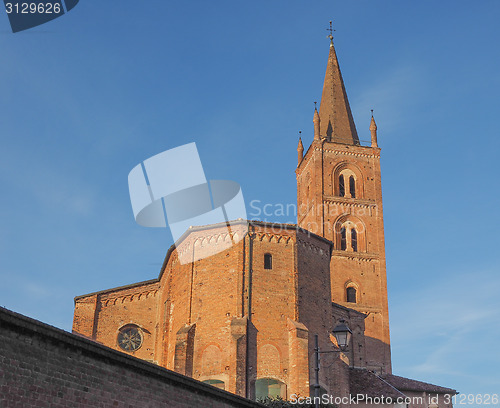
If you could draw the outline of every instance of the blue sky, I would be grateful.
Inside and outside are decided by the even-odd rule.
[[[498,247],[500,166],[499,161],[500,33],[498,1],[440,1],[358,0],[350,2],[277,0],[264,2],[206,1],[167,2],[158,0],[110,2],[83,0],[71,13],[27,32],[11,34],[6,14],[0,17],[0,190],[0,305],[70,331],[74,296],[156,277],[172,238],[168,230],[142,228],[134,222],[128,194],[127,175],[135,165],[159,152],[192,141],[196,142],[208,179],[230,179],[240,182],[247,202],[284,204],[296,202],[295,175],[297,138],[300,129],[307,149],[312,137],[313,101],[319,101],[328,53],[327,24],[334,19],[336,47],[360,139],[369,139],[370,109],[374,108],[382,151],[382,171],[393,363],[394,373],[455,388],[465,394],[499,392],[500,285]],[[295,216],[258,217],[271,221],[294,222]]]

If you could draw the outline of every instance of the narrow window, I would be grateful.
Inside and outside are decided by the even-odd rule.
[[[346,290],[346,294],[347,302],[352,303],[357,303],[356,296],[356,289],[353,287],[348,287]]]
[[[352,198],[354,198],[356,197],[355,184],[355,180],[353,176],[350,176],[349,181],[350,194]]]
[[[351,230],[351,245],[354,252],[357,252],[357,233],[355,229],[353,227]]]
[[[345,176],[341,175],[339,177],[339,195],[342,197],[346,196],[345,195],[345,190],[344,177]]]
[[[342,227],[340,231],[341,239],[341,243],[340,243],[341,248],[339,249],[343,250],[346,250],[347,246],[346,239],[346,231],[345,227]]]
[[[264,269],[272,269],[272,255],[270,254],[265,254],[264,257]]]

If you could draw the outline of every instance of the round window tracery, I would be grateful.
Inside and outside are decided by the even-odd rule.
[[[143,340],[142,334],[140,330],[137,326],[133,325],[127,325],[129,326],[122,327],[119,332],[117,340],[120,348],[128,352],[135,351],[141,347]]]

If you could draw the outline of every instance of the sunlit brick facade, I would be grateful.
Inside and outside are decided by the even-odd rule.
[[[298,225],[239,220],[231,224],[229,231],[225,224],[193,227],[168,251],[158,279],[76,297],[73,331],[103,344],[239,395],[254,398],[269,395],[291,398],[295,395],[308,396],[314,383],[314,336],[318,334],[320,350],[332,352],[322,354],[319,384],[323,392],[338,396],[348,396],[352,390],[365,387],[367,395],[399,397],[411,393],[453,393],[453,390],[414,381],[400,382],[391,372],[391,364],[380,165],[376,125],[373,117],[370,125],[371,143],[362,147],[354,124],[334,47],[331,43],[320,110],[314,112],[314,138],[306,153],[300,139],[298,148],[297,185]],[[353,332],[347,351],[340,352],[331,331],[341,320],[345,320]],[[194,262],[179,262],[179,252],[192,254]],[[210,249],[223,243],[227,249],[219,252]],[[399,389],[396,384],[406,384],[407,389]],[[442,398],[439,407],[449,407]]]

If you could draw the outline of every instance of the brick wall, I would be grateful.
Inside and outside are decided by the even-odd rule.
[[[314,335],[318,334],[320,348],[327,351],[333,348],[331,331],[342,316],[356,331],[356,356],[344,357],[358,367],[366,364],[366,345],[364,341],[364,315],[340,306],[332,310],[330,276],[331,242],[292,225],[242,221],[237,225],[233,225],[233,234],[244,238],[228,248],[205,258],[196,256],[203,250],[213,254],[212,247],[229,239],[225,225],[192,228],[179,246],[168,254],[158,280],[150,281],[76,298],[74,331],[87,335],[91,331],[96,341],[118,350],[117,331],[125,324],[136,324],[144,333],[144,344],[138,349],[128,354],[154,362],[161,366],[201,381],[214,380],[223,382],[224,390],[253,399],[256,395],[256,382],[262,379],[282,382],[281,395],[286,398],[293,394],[308,395],[314,376],[313,363],[310,358],[314,350]],[[321,356],[325,369],[320,371],[320,385],[332,393],[335,389],[328,368],[342,357],[335,353],[326,353]],[[183,251],[193,254],[194,263],[181,264],[177,255]],[[348,372],[343,368],[335,375],[336,383],[347,384]],[[272,266],[266,269],[264,261],[266,253],[272,256]],[[339,361],[340,367],[344,367],[345,362]]]
[[[143,335],[143,345],[137,350],[130,353],[136,357],[152,362],[158,362],[155,356],[156,324],[157,320],[157,296],[159,286],[157,280],[153,280],[110,290],[103,293],[89,295],[75,300],[75,315],[73,325],[73,332],[82,334],[107,346],[121,351],[117,343],[117,336],[120,328],[128,324],[134,324],[141,328]]]
[[[113,407],[122,408],[136,407],[189,408],[197,407],[210,408],[224,408],[241,407],[258,408],[262,405],[215,388],[147,362],[111,349],[79,336],[58,329],[0,307],[0,408],[60,407],[83,408]]]

